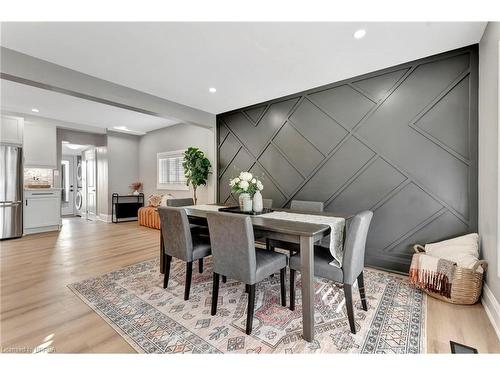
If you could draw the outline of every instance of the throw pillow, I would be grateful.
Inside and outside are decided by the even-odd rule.
[[[478,260],[479,254],[479,237],[477,233],[472,233],[463,236],[435,243],[427,244],[425,246],[425,250],[426,254],[452,261],[465,268],[472,268]]]
[[[162,200],[162,195],[155,194],[151,194],[148,198],[148,202],[149,206],[156,207],[158,207],[160,204]]]

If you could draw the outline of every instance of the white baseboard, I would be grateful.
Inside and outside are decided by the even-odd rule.
[[[482,304],[491,323],[494,329],[499,340],[500,340],[500,305],[491,291],[486,284],[484,284],[483,291],[482,300]]]
[[[58,231],[60,230],[62,225],[50,225],[52,226],[48,226],[33,228],[24,228],[23,231],[23,235],[26,235],[40,233],[54,231]]]
[[[108,223],[112,222],[111,217],[111,215],[107,214],[99,214],[98,216],[98,220]]]

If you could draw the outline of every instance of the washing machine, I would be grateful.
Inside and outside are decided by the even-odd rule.
[[[76,169],[76,177],[77,187],[75,197],[74,206],[75,204],[75,209],[74,211],[76,216],[82,216],[83,197],[82,192],[82,158],[81,156],[77,156],[76,160],[77,164]]]

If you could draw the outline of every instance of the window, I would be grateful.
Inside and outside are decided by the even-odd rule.
[[[180,151],[163,152],[157,154],[157,189],[168,190],[189,190],[189,188],[186,184],[187,179],[184,175],[184,170],[182,164],[184,155],[184,150],[178,150]]]

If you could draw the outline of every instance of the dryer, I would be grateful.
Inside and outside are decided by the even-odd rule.
[[[82,216],[83,196],[81,187],[78,187],[75,196],[75,215],[80,216]]]
[[[82,158],[81,156],[77,156],[76,158],[77,164],[76,168],[76,172],[77,188],[81,189],[82,187]]]

